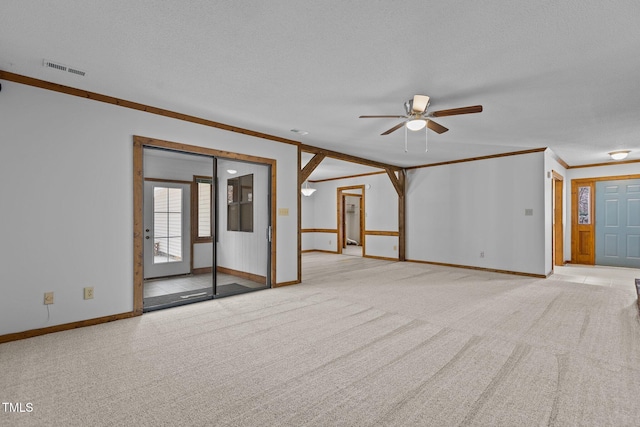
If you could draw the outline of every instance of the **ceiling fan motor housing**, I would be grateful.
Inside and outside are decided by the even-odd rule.
[[[421,114],[425,113],[429,104],[429,100],[430,100],[429,96],[423,95],[415,95],[411,101],[410,100],[411,106],[411,113],[417,114]]]

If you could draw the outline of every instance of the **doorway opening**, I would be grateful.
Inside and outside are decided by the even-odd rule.
[[[337,214],[338,218],[338,253],[346,255],[361,256],[365,256],[365,234],[364,185],[358,185],[358,186],[342,187],[337,188],[338,203],[337,204],[338,210]]]

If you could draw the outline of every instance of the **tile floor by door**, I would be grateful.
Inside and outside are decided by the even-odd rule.
[[[640,269],[615,267],[565,264],[565,266],[554,266],[554,274],[549,277],[552,279],[597,286],[604,286],[627,290],[635,295],[636,294],[635,283],[635,279],[640,277]]]
[[[211,274],[202,274],[198,275],[191,275],[168,278],[154,279],[144,281],[144,298],[154,297],[171,294],[190,291],[200,290],[204,288],[212,287],[212,278]],[[235,283],[252,288],[258,288],[265,285],[227,274],[218,273],[217,278],[217,282],[218,286]]]

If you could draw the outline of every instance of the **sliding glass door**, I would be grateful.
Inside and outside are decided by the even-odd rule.
[[[144,148],[144,281],[143,310],[148,311],[262,289],[270,287],[271,221],[270,166],[261,164],[165,150]]]

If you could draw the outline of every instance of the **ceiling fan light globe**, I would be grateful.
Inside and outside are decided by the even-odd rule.
[[[615,151],[608,153],[613,160],[621,160],[625,159],[628,155],[630,151],[628,150],[618,150],[620,151]]]
[[[406,122],[406,126],[409,130],[413,131],[417,131],[423,129],[426,125],[426,121],[422,119],[415,119]]]
[[[302,195],[307,197],[311,196],[316,190],[317,189],[311,188],[302,188],[301,191]]]

